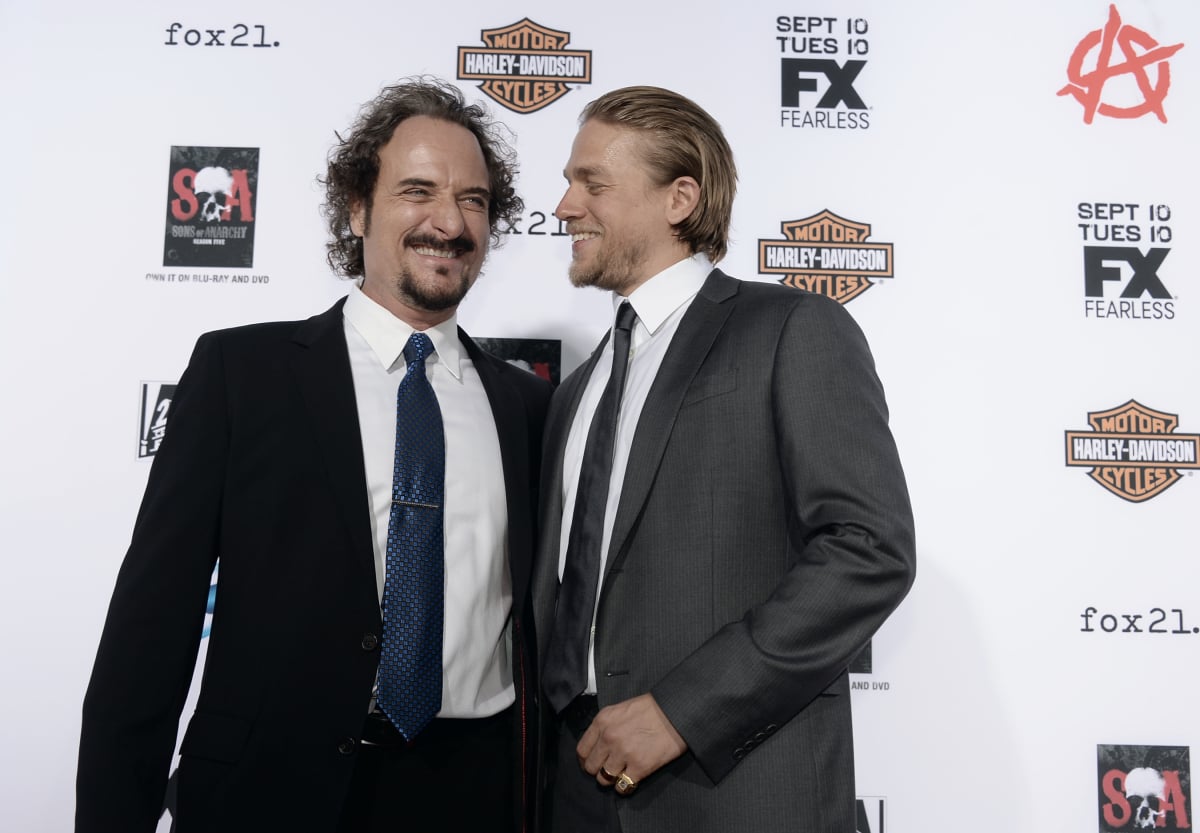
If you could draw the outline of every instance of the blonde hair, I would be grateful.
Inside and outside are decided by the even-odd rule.
[[[645,161],[652,179],[659,185],[666,185],[683,176],[693,177],[700,186],[700,198],[694,212],[674,227],[676,237],[688,245],[692,252],[704,252],[714,264],[723,258],[727,250],[732,207],[737,185],[737,174],[732,151],[715,119],[691,100],[670,90],[649,86],[632,86],[611,91],[587,105],[581,116],[581,124],[592,119],[616,126],[627,127],[647,135],[643,144]]]

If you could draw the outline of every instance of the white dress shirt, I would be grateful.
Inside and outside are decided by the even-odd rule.
[[[426,361],[427,373],[441,409],[446,447],[444,505],[445,596],[442,707],[438,717],[475,718],[493,715],[515,702],[507,633],[512,598],[507,547],[507,507],[499,440],[491,407],[477,371],[458,338],[455,316],[426,331],[436,350]],[[397,390],[407,367],[402,351],[414,329],[356,288],[352,288],[344,307],[344,325],[355,392],[366,473],[378,592],[381,600],[385,578],[386,541],[391,503],[395,449]]]
[[[626,299],[613,293],[613,322],[621,301],[629,300],[637,317],[632,333],[628,372],[621,404],[614,447],[614,458],[607,500],[600,557],[600,576],[604,575],[615,517],[633,438],[641,412],[654,379],[681,320],[713,268],[708,258],[698,253],[667,268],[640,286]],[[600,399],[610,376],[613,357],[613,340],[611,335],[591,374],[571,426],[564,452],[562,528],[560,536],[559,577],[561,582],[565,566],[576,495],[588,431]],[[587,693],[597,693],[593,646],[595,616],[593,612],[588,664],[589,674]]]

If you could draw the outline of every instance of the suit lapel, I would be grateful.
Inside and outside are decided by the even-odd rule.
[[[357,566],[363,577],[361,585],[369,595],[372,609],[378,609],[374,556],[370,533],[369,505],[357,408],[342,315],[344,297],[329,310],[302,323],[293,337],[296,353],[292,362],[294,374],[313,427],[313,436],[331,481],[339,513],[348,532]]]
[[[540,540],[534,582],[535,622],[538,634],[548,634],[558,588],[559,550],[563,517],[562,495],[565,448],[572,423],[589,379],[609,337],[607,332],[587,361],[568,376],[554,393],[547,417],[542,464],[540,500],[538,519]]]
[[[737,293],[737,281],[714,269],[680,322],[644,404],[633,440],[609,547],[605,577],[624,560],[627,542],[647,499],[663,456],[679,410],[688,389],[734,306],[731,301]]]
[[[477,372],[490,403],[499,440],[505,489],[508,524],[508,547],[514,611],[522,610],[532,564],[524,554],[532,552],[533,535],[529,502],[530,486],[528,475],[529,456],[527,424],[528,420],[523,401],[512,386],[504,382],[501,375],[509,369],[491,361],[460,327],[457,334]]]
[[[543,466],[545,488],[542,494],[542,519],[553,517],[561,519],[561,508],[562,482],[565,448],[573,420],[589,380],[609,337],[607,332],[587,361],[568,377],[555,393],[547,419]]]

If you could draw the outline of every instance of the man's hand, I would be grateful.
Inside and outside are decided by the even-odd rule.
[[[611,786],[623,771],[637,783],[687,751],[687,745],[649,693],[601,709],[578,744],[576,751],[581,767],[605,786]]]

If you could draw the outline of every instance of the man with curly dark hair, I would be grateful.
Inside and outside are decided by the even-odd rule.
[[[348,277],[360,277],[364,274],[363,237],[352,229],[352,216],[356,207],[365,207],[365,223],[370,224],[370,199],[374,192],[380,166],[379,152],[388,142],[399,122],[415,116],[424,116],[456,124],[470,131],[477,141],[488,172],[490,197],[488,212],[491,242],[498,245],[501,241],[500,224],[511,225],[524,207],[514,188],[515,156],[500,134],[499,126],[488,121],[486,112],[480,105],[467,105],[456,87],[431,79],[424,79],[420,84],[401,84],[385,88],[378,97],[363,108],[348,137],[340,140],[331,154],[325,184],[328,192],[324,209],[330,227],[330,239],[327,244],[329,265],[338,273]]]
[[[202,335],[173,399],[170,430],[157,455],[109,611],[84,707],[77,788],[76,831],[154,831],[160,816],[180,714],[191,682],[214,564],[220,561],[220,577],[197,707],[180,748],[175,820],[178,831],[522,831],[532,826],[533,646],[528,590],[533,543],[533,497],[549,384],[482,352],[456,324],[456,308],[475,281],[499,225],[523,207],[513,188],[514,155],[486,114],[447,83],[420,77],[387,87],[368,105],[331,153],[326,182],[330,264],[340,275],[359,279],[333,308],[306,321],[261,324]]]

